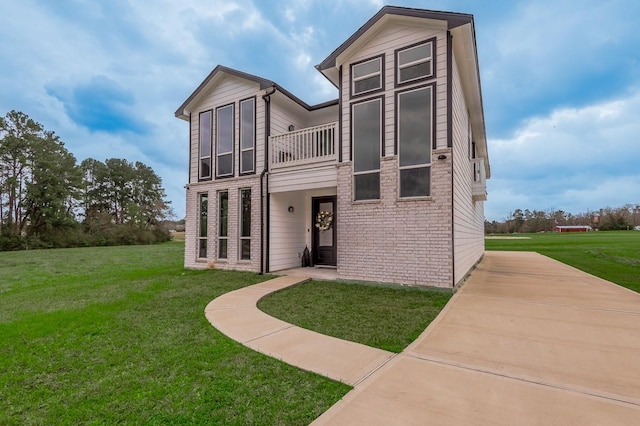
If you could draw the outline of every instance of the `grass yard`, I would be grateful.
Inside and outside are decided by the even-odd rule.
[[[452,296],[451,292],[411,287],[403,287],[316,281],[312,281],[307,283],[275,293],[261,300],[258,305],[260,309],[273,316],[290,323],[328,335],[394,352],[400,352],[419,335],[436,316]]]
[[[498,239],[486,238],[486,250],[529,251],[535,251],[594,275],[613,282],[640,293],[640,231],[611,231],[609,232],[566,233],[520,234],[516,236],[521,238],[502,238]]]
[[[219,333],[205,319],[204,308],[209,301],[223,293],[270,278],[248,273],[213,271],[185,271],[182,266],[184,245],[179,242],[153,246],[109,247],[0,253],[0,425],[56,424],[251,424],[286,425],[307,424],[341,398],[351,387],[287,365],[248,349]]]

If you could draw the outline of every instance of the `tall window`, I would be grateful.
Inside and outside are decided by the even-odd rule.
[[[199,179],[211,179],[211,160],[212,146],[211,129],[212,111],[207,111],[199,114]]]
[[[216,109],[217,116],[216,125],[217,132],[216,139],[217,171],[216,176],[219,177],[233,176],[233,157],[234,135],[234,105],[231,104],[226,106]]]
[[[396,84],[403,84],[417,81],[426,78],[433,77],[433,55],[432,50],[433,42],[429,41],[416,45],[412,46],[396,51]]]
[[[251,189],[240,189],[240,260],[250,260],[251,256]]]
[[[240,173],[243,174],[251,173],[255,172],[254,158],[255,146],[255,99],[251,98],[240,102]]]
[[[432,87],[428,86],[397,93],[397,132],[399,155],[400,197],[430,196],[430,176],[431,154],[433,135],[432,131],[433,125],[433,105]]]
[[[384,56],[380,56],[375,58],[351,65],[351,91],[352,96],[356,96],[381,90],[383,86],[383,68]]]
[[[227,259],[228,243],[228,191],[222,191],[218,193],[218,259]]]
[[[199,219],[198,226],[198,258],[207,258],[207,245],[208,223],[208,193],[202,193],[198,195],[199,201],[199,210],[198,215]]]
[[[381,97],[373,100],[352,104],[351,120],[352,124],[352,144],[354,175],[354,200],[380,199],[380,164],[382,133],[382,109],[383,101]]]

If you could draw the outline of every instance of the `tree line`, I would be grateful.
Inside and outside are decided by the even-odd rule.
[[[545,211],[524,209],[526,210],[517,209],[509,214],[503,221],[485,221],[485,233],[489,234],[498,233],[523,233],[552,232],[556,226],[573,225],[590,226],[594,229],[605,231],[614,230],[628,230],[640,225],[640,205],[627,204],[620,207],[614,208],[608,207],[594,211],[575,214],[569,213],[562,210],[551,210]]]
[[[20,111],[10,111],[0,119],[0,251],[34,248],[153,243],[168,240],[171,236],[158,224],[172,214],[160,177],[148,166],[140,162],[133,163],[123,159],[112,158],[103,162],[92,158],[86,159],[79,164],[57,135]]]

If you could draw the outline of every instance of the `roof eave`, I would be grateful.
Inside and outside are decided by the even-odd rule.
[[[473,16],[469,14],[437,11],[421,9],[392,6],[384,6],[362,26],[320,63],[315,67],[320,71],[335,84],[324,71],[336,67],[336,58],[347,49],[379,21],[387,15],[392,15],[413,17],[446,21],[448,29],[452,29],[473,22]]]
[[[474,24],[472,19],[468,26],[461,27],[452,32],[454,35],[454,47],[456,44],[456,40],[462,38],[466,39],[462,45],[458,44],[457,51],[466,53],[457,59],[460,69],[466,75],[462,79],[466,97],[468,98],[470,112],[472,113],[472,126],[476,143],[480,143],[480,153],[485,160],[485,169],[486,177],[490,178],[491,174],[488,151],[482,92],[479,63],[478,58]],[[464,82],[472,82],[472,86],[470,87]]]
[[[273,81],[221,65],[217,65],[194,91],[175,112],[175,116],[184,120],[188,120],[190,115],[189,106],[219,73],[224,73],[232,75],[252,81],[253,81],[259,84],[261,90],[277,85]]]

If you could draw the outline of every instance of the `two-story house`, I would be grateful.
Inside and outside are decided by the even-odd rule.
[[[336,267],[337,278],[452,288],[459,284],[484,254],[484,222],[485,180],[490,177],[473,15],[385,6],[315,68],[337,87],[338,99],[317,105],[309,105],[273,81],[218,65],[176,111],[176,116],[190,123],[190,154],[187,199],[185,266],[189,268],[216,268],[272,272],[300,266],[303,250],[308,246],[314,265]]]

